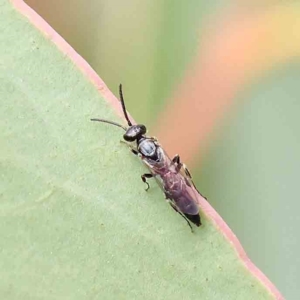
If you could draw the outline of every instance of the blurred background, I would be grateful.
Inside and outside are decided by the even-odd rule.
[[[206,1],[110,0],[54,0],[50,1],[26,0],[28,4],[35,10],[85,58],[117,96],[118,84],[123,83],[124,93],[128,109],[135,120],[147,124],[151,134],[158,137],[171,156],[179,152],[193,173],[197,186],[236,234],[253,262],[261,269],[288,299],[299,299],[300,257],[299,218],[300,208],[299,193],[300,145],[300,3],[296,1],[255,0],[231,1],[216,0]]]

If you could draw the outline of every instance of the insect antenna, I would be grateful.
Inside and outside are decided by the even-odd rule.
[[[115,122],[102,119],[98,119],[94,118],[89,120],[94,121],[96,121],[110,124],[121,128],[126,131],[127,129],[123,126],[122,125]]]
[[[119,91],[120,99],[124,115],[126,119],[129,126],[132,126],[132,124],[127,114],[124,100],[122,89],[122,84],[120,84],[119,87]]]

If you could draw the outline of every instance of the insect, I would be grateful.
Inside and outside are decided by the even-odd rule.
[[[203,196],[199,192],[193,183],[191,175],[185,165],[181,163],[179,155],[176,155],[172,160],[154,137],[148,137],[146,134],[146,127],[142,124],[133,125],[127,114],[122,89],[121,83],[119,87],[119,92],[123,113],[129,127],[127,127],[109,120],[94,118],[90,120],[93,121],[104,122],[121,128],[126,132],[123,136],[126,144],[128,144],[131,149],[132,153],[140,157],[143,162],[149,169],[151,173],[146,173],[141,176],[142,181],[147,184],[146,192],[150,187],[150,186],[146,179],[156,178],[165,195],[166,200],[170,204],[172,208],[184,218],[191,229],[193,231],[190,221],[199,227],[201,222],[197,200]]]

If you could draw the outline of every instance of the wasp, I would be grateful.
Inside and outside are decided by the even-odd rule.
[[[127,114],[122,90],[122,86],[120,83],[119,90],[120,102],[121,102],[123,113],[128,125],[128,128],[115,122],[103,119],[94,118],[90,121],[96,121],[110,124],[122,128],[125,132],[123,136],[124,141],[130,148],[133,154],[139,156],[144,164],[147,166],[150,172],[142,175],[141,176],[142,181],[147,185],[146,192],[150,187],[150,186],[146,179],[156,178],[165,195],[166,200],[176,212],[180,214],[185,219],[191,230],[193,233],[193,229],[190,223],[191,222],[199,227],[201,224],[198,201],[202,196],[197,189],[194,184],[190,173],[184,164],[180,160],[180,156],[176,155],[172,160],[159,143],[156,138],[147,136],[146,133],[147,130],[145,125],[141,124],[133,125]]]

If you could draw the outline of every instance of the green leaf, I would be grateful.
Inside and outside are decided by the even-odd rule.
[[[1,101],[0,164],[1,169],[0,196],[1,204],[0,217],[0,294],[2,299],[208,299],[279,299],[280,295],[273,286],[266,281],[262,283],[254,274],[260,275],[249,262],[252,274],[232,244],[221,230],[228,230],[224,224],[219,227],[206,206],[206,214],[202,213],[203,225],[192,234],[184,220],[165,203],[163,194],[154,181],[150,190],[147,194],[139,177],[146,169],[120,141],[123,132],[118,128],[90,122],[90,117],[99,117],[120,122],[111,104],[112,98],[105,86],[95,77],[96,85],[91,80],[91,71],[45,24],[20,1],[9,2],[0,0],[0,97]],[[44,29],[44,33],[39,32],[32,22]]]

